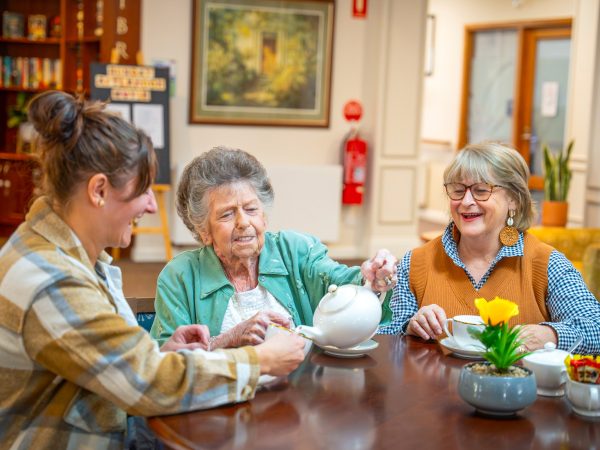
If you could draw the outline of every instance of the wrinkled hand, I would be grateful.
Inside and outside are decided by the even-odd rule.
[[[220,348],[227,348],[238,347],[248,345],[257,345],[264,342],[265,334],[268,326],[271,322],[289,328],[291,324],[290,319],[278,313],[271,311],[260,311],[249,319],[240,323],[228,331],[214,338],[211,343],[211,349]]]
[[[187,349],[192,350],[200,348],[204,350],[208,350],[208,345],[210,333],[208,327],[204,325],[184,325],[178,327],[166,343],[161,347],[161,351],[175,351],[181,349]]]
[[[528,352],[543,348],[545,343],[551,342],[557,345],[558,341],[556,333],[552,327],[544,325],[531,324],[533,325],[525,325],[521,327],[521,331],[518,338],[523,342],[521,351]]]
[[[410,319],[406,332],[408,334],[418,336],[425,340],[434,339],[443,332],[443,326],[446,320],[446,314],[443,308],[435,304],[431,304],[423,307]]]
[[[391,289],[393,289],[397,282],[397,266],[398,262],[397,258],[384,248],[377,251],[375,256],[370,259],[363,262],[361,266],[361,272],[365,280],[370,284],[372,289],[377,292],[385,292]]]
[[[282,333],[275,335],[267,341],[255,347],[258,357],[260,365],[260,373],[276,376],[281,376],[286,375],[298,367],[304,358],[304,350],[305,341],[299,336],[293,333]]]

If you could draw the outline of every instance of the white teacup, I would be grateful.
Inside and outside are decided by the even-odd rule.
[[[600,384],[583,383],[571,380],[570,378],[567,378],[566,387],[566,396],[575,413],[585,416],[592,417],[600,417]]]
[[[474,348],[483,349],[483,345],[468,332],[469,327],[476,327],[483,331],[484,323],[480,316],[472,315],[458,315],[447,319],[444,323],[444,331],[448,336],[453,338],[456,344],[464,348]],[[452,333],[448,327],[448,323],[452,323]]]
[[[536,351],[528,355],[523,358],[523,365],[534,372],[536,380],[537,390],[538,395],[547,396],[560,396],[564,395],[564,384],[567,378],[566,367],[564,361],[569,352],[561,350],[549,348]]]
[[[305,341],[304,352],[305,357],[310,350],[312,346],[312,341],[297,333],[293,330],[285,328],[276,324],[270,323],[265,333],[265,340],[267,340],[274,336],[278,334],[285,333],[292,333],[297,335],[301,337]]]

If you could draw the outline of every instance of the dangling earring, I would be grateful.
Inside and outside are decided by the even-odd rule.
[[[98,199],[97,203],[98,207],[104,207],[105,203],[104,199],[100,198],[101,199]]]
[[[501,231],[499,235],[499,239],[502,244],[506,246],[510,246],[514,245],[518,242],[519,236],[518,230],[513,226],[514,222],[515,210],[510,209],[506,225]]]

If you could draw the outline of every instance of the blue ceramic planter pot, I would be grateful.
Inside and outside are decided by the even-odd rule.
[[[501,376],[483,375],[471,371],[472,366],[479,364],[489,365],[489,363],[475,362],[465,365],[461,370],[458,386],[459,394],[464,401],[476,408],[478,412],[488,415],[499,416],[510,416],[532,404],[537,399],[535,376],[529,369],[521,368],[529,374],[525,377]]]

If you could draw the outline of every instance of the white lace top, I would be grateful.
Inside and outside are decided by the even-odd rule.
[[[231,297],[226,311],[224,317],[220,333],[226,332],[241,322],[250,318],[260,311],[267,310],[276,312],[286,317],[290,317],[291,326],[295,327],[290,312],[285,308],[262,286],[258,285],[257,287],[249,291],[241,292],[237,292]]]

